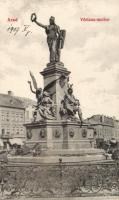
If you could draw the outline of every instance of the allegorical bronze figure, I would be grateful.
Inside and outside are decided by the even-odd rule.
[[[45,31],[47,35],[47,43],[49,48],[50,56],[50,63],[60,62],[60,57],[61,49],[63,48],[64,44],[64,43],[66,32],[65,30],[60,30],[60,27],[59,26],[55,24],[55,19],[52,15],[49,20],[49,25],[44,25],[40,23],[37,21],[37,17],[35,13],[34,12],[31,16],[31,21],[36,23],[39,26],[45,29]]]
[[[50,95],[46,90],[45,92],[42,88],[38,88],[37,85],[37,83],[35,78],[33,74],[30,71],[30,75],[33,83],[34,89],[32,87],[31,81],[28,81],[28,82],[30,86],[31,92],[35,94],[36,96],[37,101],[37,105],[34,107],[36,107],[33,117],[34,117],[34,121],[38,118],[38,114],[41,118],[46,119],[55,119],[55,114],[54,103]]]
[[[74,97],[73,92],[72,84],[69,84],[66,94],[65,93],[64,97],[61,102],[60,112],[61,116],[62,117],[66,119],[75,120],[77,119],[76,116],[77,113],[80,120],[82,126],[83,121],[82,116],[82,112],[80,106],[79,100]]]

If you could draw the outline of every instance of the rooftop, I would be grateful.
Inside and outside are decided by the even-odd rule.
[[[17,108],[24,109],[24,106],[22,101],[13,96],[11,96],[7,94],[0,94],[0,106],[4,107]]]
[[[98,115],[94,115],[90,117],[83,121],[87,121],[90,122],[90,123],[95,125],[98,124],[104,124],[107,125],[105,124],[112,126],[116,125],[114,124],[119,124],[119,120],[118,120],[114,117],[104,116],[106,115],[96,114]]]
[[[36,104],[36,101],[29,98],[23,97],[21,97],[15,96],[15,98],[21,101],[22,101],[23,104],[25,108],[29,106],[32,106]]]
[[[0,94],[0,106],[5,107],[18,108],[23,109],[29,106],[32,106],[36,104],[36,101],[33,100],[25,97],[20,97],[13,95],[13,92],[12,91],[8,91],[8,94]]]

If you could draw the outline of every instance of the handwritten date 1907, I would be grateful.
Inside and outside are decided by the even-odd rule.
[[[9,33],[14,35],[15,37],[19,32],[20,34],[20,32],[24,34],[24,36],[28,36],[31,32],[32,33],[30,30],[30,25],[23,25],[23,27],[19,27],[19,26],[16,27],[11,24],[7,29],[7,30]]]

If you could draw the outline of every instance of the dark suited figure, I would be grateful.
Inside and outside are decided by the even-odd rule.
[[[50,62],[52,63],[56,62],[60,62],[60,52],[63,47],[64,44],[65,34],[66,33],[65,30],[60,30],[60,27],[55,24],[55,19],[52,15],[49,20],[49,24],[48,26],[46,25],[40,24],[42,23],[37,22],[37,18],[35,13],[34,12],[31,16],[31,21],[36,23],[39,26],[45,29],[46,35],[47,33],[47,41],[49,49],[50,55]]]

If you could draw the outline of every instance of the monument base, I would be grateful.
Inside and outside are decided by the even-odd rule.
[[[44,120],[42,121],[36,122],[28,124],[25,124],[27,133],[27,144],[31,145],[32,144],[38,143],[41,145],[41,149],[45,149],[43,148],[50,149],[54,149],[58,150],[63,149],[71,149],[76,150],[82,148],[90,148],[94,147],[94,139],[93,135],[94,133],[93,128],[90,127],[85,124],[82,127],[79,121],[58,120]]]
[[[71,160],[74,162],[86,161],[101,160],[105,160],[104,152],[103,150],[95,149],[94,146],[94,132],[92,128],[85,124],[81,127],[79,122],[74,121],[59,120],[61,121],[51,120],[46,120],[35,123],[27,124],[26,123],[27,137],[26,145],[32,148],[38,144],[41,152],[39,157],[41,157],[39,161],[41,160],[47,162],[58,162],[59,157],[60,158],[65,162],[70,162]]]

